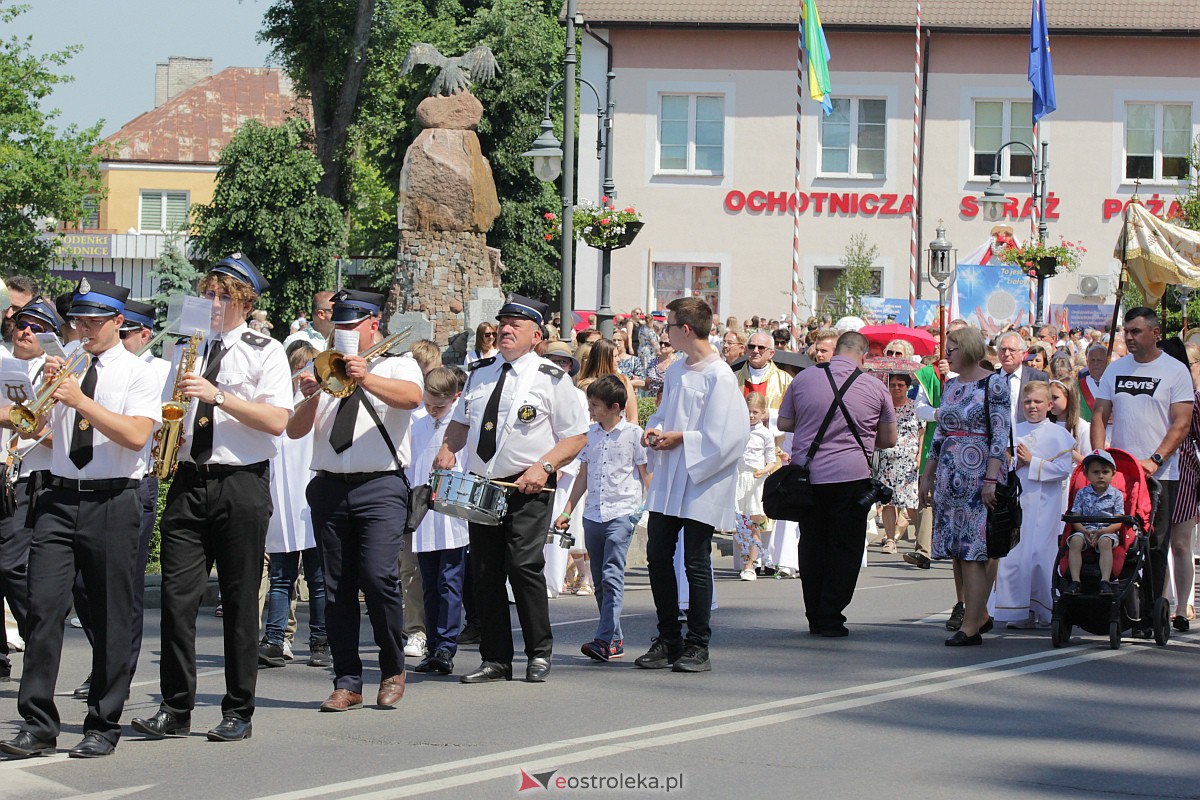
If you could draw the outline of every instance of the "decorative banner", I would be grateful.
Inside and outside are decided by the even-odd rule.
[[[926,327],[938,324],[938,300],[918,299],[915,305],[915,323],[917,327]],[[948,322],[952,317],[950,305],[950,299],[948,296],[946,313]]]
[[[862,318],[870,325],[878,325],[894,323],[903,325],[907,324],[910,302],[905,299],[873,297],[862,297],[861,301],[862,307]],[[915,303],[915,327],[924,327],[936,325],[938,321],[938,301],[934,299],[917,299]],[[951,310],[952,296],[947,296],[947,321],[953,318]]]
[[[957,270],[955,285],[957,300],[956,304],[961,316],[980,328],[987,336],[997,334],[1008,322],[1017,327],[1029,323],[1029,278],[1019,267],[1004,265],[960,264]]]
[[[1087,328],[1098,330],[1103,330],[1111,324],[1112,312],[1112,306],[1103,304],[1051,304],[1051,319],[1060,329]]]

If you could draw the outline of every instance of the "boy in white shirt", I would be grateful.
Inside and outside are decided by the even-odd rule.
[[[557,530],[566,530],[570,523],[571,513],[586,489],[587,501],[584,508],[583,527],[600,616],[594,640],[581,646],[581,652],[601,662],[622,657],[624,653],[620,616],[622,610],[626,556],[635,526],[641,514],[643,493],[650,481],[646,451],[641,442],[643,432],[640,426],[625,421],[623,411],[628,398],[624,384],[617,375],[605,375],[590,383],[586,391],[590,415],[594,421],[587,434],[587,444],[579,455],[580,469],[565,507],[554,523]]]

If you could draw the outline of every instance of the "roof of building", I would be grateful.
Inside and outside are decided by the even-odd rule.
[[[156,108],[135,118],[105,140],[115,146],[115,153],[106,160],[149,162],[213,164],[245,120],[254,118],[268,125],[280,124],[297,110],[299,104],[293,94],[291,84],[280,70],[265,68],[242,68],[230,67],[202,80]]]
[[[795,26],[798,17],[800,0],[577,0],[577,11],[593,26],[605,24],[634,27],[657,25],[721,27]],[[1081,31],[1115,33],[1200,33],[1200,4],[1170,0],[1047,0],[1047,18],[1051,31]],[[1030,22],[1031,0],[923,0],[922,5],[922,25],[933,28],[986,30],[1000,28],[1027,29]],[[817,0],[823,25],[830,28],[912,27],[915,22],[915,0]]]

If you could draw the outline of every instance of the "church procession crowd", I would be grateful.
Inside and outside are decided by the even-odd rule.
[[[950,559],[956,593],[946,646],[979,646],[992,627],[1049,628],[1063,597],[1125,597],[1134,583],[1173,606],[1174,629],[1187,630],[1195,614],[1193,545],[1200,509],[1200,340],[1165,339],[1153,309],[1131,308],[1116,332],[1008,329],[991,338],[962,319],[948,323],[942,352],[918,358],[909,336],[879,339],[856,318],[816,320],[794,330],[784,319],[717,320],[704,300],[685,296],[648,315],[634,308],[606,339],[590,319],[574,331],[540,301],[511,294],[492,321],[447,342],[414,341],[381,329],[385,296],[367,291],[322,291],[281,343],[256,303],[268,283],[247,256],[235,253],[212,266],[195,288],[210,316],[208,337],[182,335],[167,361],[151,354],[155,308],[131,299],[125,287],[84,279],[63,298],[44,298],[27,278],[12,276],[0,375],[21,375],[39,396],[10,392],[0,413],[7,457],[0,525],[0,590],[18,635],[0,643],[0,680],[12,680],[14,654],[20,651],[19,732],[0,747],[11,759],[55,753],[61,726],[54,692],[72,604],[92,646],[92,672],[75,696],[87,703],[83,732],[70,757],[113,754],[142,644],[144,572],[157,521],[162,575],[160,705],[152,716],[125,720],[134,734],[156,740],[190,735],[197,695],[197,616],[214,566],[220,591],[225,690],[211,742],[250,739],[258,671],[292,661],[300,573],[308,593],[309,666],[332,669],[332,691],[313,708],[333,714],[363,707],[370,674],[378,707],[394,707],[404,698],[406,670],[453,676],[460,645],[477,643],[481,662],[457,671],[463,685],[514,680],[511,604],[517,608],[528,683],[548,680],[555,650],[548,603],[562,594],[594,595],[600,619],[581,652],[598,663],[621,660],[627,651],[621,621],[627,556],[642,525],[658,633],[632,661],[637,668],[707,672],[715,596],[713,536],[732,536],[739,579],[799,578],[809,633],[830,639],[851,635],[845,614],[874,537],[885,554],[896,554],[911,527],[916,545],[902,557],[916,571]],[[1130,504],[1151,477],[1157,489],[1144,576],[1123,572]],[[377,653],[363,653],[358,636],[364,607]],[[1147,616],[1132,615],[1133,636],[1149,637]],[[171,481],[158,519],[158,477]]]

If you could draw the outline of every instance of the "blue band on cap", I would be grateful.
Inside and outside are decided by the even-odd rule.
[[[543,324],[543,317],[541,313],[532,307],[517,302],[509,301],[500,311],[498,316],[505,316],[505,309],[515,308],[520,310],[540,325]]]
[[[152,329],[154,326],[154,322],[152,318],[139,312],[127,309],[123,312],[126,323],[134,323],[139,324],[144,327]]]
[[[108,309],[111,314],[123,314],[125,309],[124,302],[110,296],[93,291],[86,294],[75,294],[72,300],[72,309],[77,305],[88,305],[100,309]]]
[[[334,314],[342,307],[348,307],[362,310],[372,315],[380,313],[380,309],[377,305],[363,301],[348,299],[343,300],[338,300],[334,305]]]

